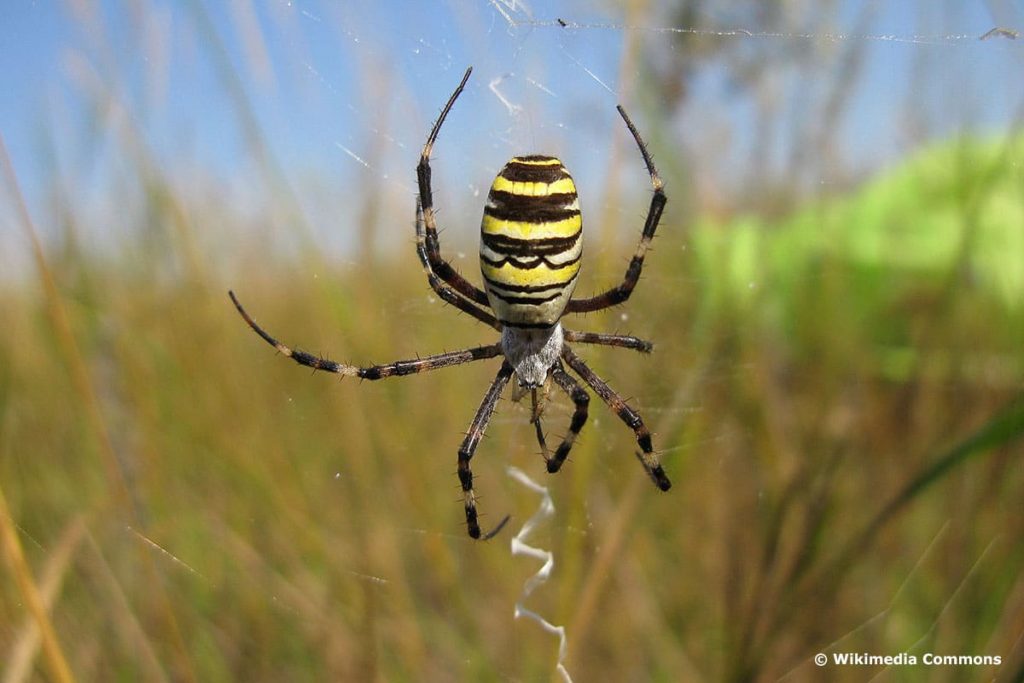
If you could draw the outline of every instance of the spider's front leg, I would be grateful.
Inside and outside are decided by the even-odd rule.
[[[514,369],[508,362],[504,361],[481,404],[458,452],[458,474],[464,495],[465,512],[468,534],[476,540],[481,537],[473,483],[473,476],[470,465],[471,460],[497,404],[498,399],[513,373]],[[488,537],[492,535],[497,531],[489,533]],[[498,528],[502,527],[503,521]]]
[[[562,357],[575,372],[595,391],[626,425],[631,428],[641,449],[636,455],[655,484],[662,492],[671,489],[671,483],[653,449],[650,432],[637,412],[626,403],[624,399],[620,396],[592,370],[566,345],[562,351]]]
[[[575,407],[568,432],[555,452],[553,457],[547,460],[547,469],[549,473],[558,472],[565,461],[575,441],[586,422],[588,417],[589,395],[563,368],[560,361],[551,371],[551,375],[554,380],[572,399]]]
[[[245,321],[259,336],[283,355],[304,366],[346,376],[353,376],[369,380],[376,380],[394,376],[402,376],[499,356],[503,353],[500,344],[495,344],[407,360],[401,360],[390,364],[362,367],[341,363],[320,357],[298,349],[293,349],[280,342],[260,327],[245,310],[233,292],[229,290],[229,295],[239,313]]]
[[[534,425],[536,437],[541,450],[541,454],[545,461],[550,460],[550,454],[547,445],[543,429],[542,420],[543,408],[545,403],[548,399],[547,384],[542,388],[542,393],[539,397],[537,388],[531,389],[531,417],[530,422]]]

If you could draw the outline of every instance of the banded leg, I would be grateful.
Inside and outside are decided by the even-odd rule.
[[[429,276],[432,272],[460,294],[476,304],[488,306],[489,302],[485,292],[476,287],[457,272],[441,255],[433,204],[431,178],[430,155],[441,128],[455,101],[462,92],[472,72],[472,66],[466,70],[460,83],[443,108],[429,135],[417,167],[417,178],[420,204],[423,216],[422,224],[417,220],[417,252]],[[431,285],[440,296],[444,296],[438,287],[435,279],[430,279]]]
[[[531,389],[531,398],[532,406],[531,423],[535,426],[536,437],[541,450],[541,454],[545,461],[549,460],[550,456],[542,426],[542,404],[547,398],[546,391],[547,385],[545,385],[545,396],[540,400],[538,400],[538,389]]]
[[[569,365],[605,402],[634,432],[642,452],[636,454],[649,475],[659,489],[666,491],[671,487],[671,483],[664,471],[652,446],[650,433],[639,414],[634,410],[581,360],[572,351],[569,347],[565,345],[562,352],[562,357]]]
[[[644,353],[650,353],[653,349],[652,342],[629,335],[608,334],[571,330],[562,328],[565,341],[619,347],[638,351]]]
[[[468,533],[474,540],[481,537],[473,485],[473,476],[470,466],[470,462],[495,409],[497,401],[513,373],[513,368],[506,360],[501,366],[495,378],[486,394],[458,451],[458,474],[464,495],[464,504]],[[504,526],[504,520],[498,527]],[[497,532],[493,531],[488,537]]]
[[[290,358],[301,365],[346,376],[355,376],[369,380],[376,380],[394,376],[402,376],[499,356],[503,353],[500,344],[479,347],[408,360],[403,360],[388,364],[365,367],[352,366],[322,358],[297,349],[293,349],[276,340],[260,327],[247,313],[233,292],[229,290],[229,295],[236,308],[245,321],[259,336],[285,356]]]
[[[560,362],[552,369],[551,375],[554,380],[573,400],[575,408],[568,432],[552,458],[547,460],[547,469],[549,473],[557,473],[565,461],[575,441],[586,422],[588,416],[589,394],[567,373],[566,373]]]
[[[588,312],[600,310],[619,304],[627,300],[638,282],[643,266],[644,258],[656,231],[667,199],[663,189],[664,185],[655,167],[652,159],[639,133],[621,105],[616,108],[626,124],[640,151],[649,173],[654,191],[650,204],[642,235],[636,251],[627,268],[623,282],[613,288],[591,298],[570,300],[565,311],[572,313]]]
[[[500,331],[500,326],[494,316],[465,298],[449,285],[441,280],[432,268],[429,261],[420,247],[420,239],[423,232],[423,213],[420,199],[417,197],[417,215],[416,220],[417,248],[423,268],[427,276],[428,282],[434,291],[446,302],[456,307],[495,329]]]

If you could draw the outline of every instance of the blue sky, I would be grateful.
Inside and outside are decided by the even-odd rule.
[[[49,232],[48,191],[56,179],[75,195],[76,208],[96,220],[112,210],[138,166],[125,139],[135,137],[161,170],[191,191],[200,191],[205,180],[229,194],[240,211],[256,211],[275,181],[262,175],[243,112],[250,112],[273,159],[316,222],[347,205],[370,182],[389,185],[396,196],[411,195],[415,160],[430,123],[468,64],[476,73],[440,138],[437,163],[451,204],[478,204],[492,176],[511,154],[535,151],[561,155],[584,187],[599,186],[611,135],[623,134],[613,106],[622,100],[644,130],[649,108],[630,84],[640,72],[621,69],[626,42],[636,40],[640,54],[671,48],[668,19],[656,12],[628,19],[599,2],[532,2],[532,12],[511,0],[331,2],[120,2],[111,0],[82,11],[82,3],[5,3],[0,12],[0,128],[43,233]],[[966,127],[1005,129],[1022,99],[1020,83],[1024,39],[976,40],[991,27],[1022,19],[1018,0],[951,3],[909,0],[905,2],[844,2],[836,20],[837,47],[857,40],[865,46],[863,75],[843,117],[842,143],[851,162],[870,170],[904,153],[898,135],[912,100],[937,131],[952,134]],[[727,155],[704,154],[706,183],[729,182],[759,143],[749,103],[730,95],[722,64],[707,64],[696,82],[693,107],[667,126],[688,149],[698,150],[716,134],[731,141]],[[801,93],[828,89],[831,65],[824,65],[814,83],[782,82],[787,107],[801,107]],[[808,41],[796,31],[780,36],[757,35],[761,26],[736,25],[756,35],[724,37],[720,40],[769,41],[795,49]],[[0,223],[0,248],[11,247],[11,220]],[[875,12],[867,27],[854,23],[867,7]],[[512,28],[504,15],[537,23]],[[926,69],[927,79],[914,78],[915,66]]]

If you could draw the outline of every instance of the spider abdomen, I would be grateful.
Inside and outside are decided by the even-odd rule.
[[[481,226],[480,259],[486,292],[491,306],[502,324],[517,327],[551,327],[559,320],[574,290],[582,253],[582,224],[577,193],[573,179],[559,160],[551,156],[533,155],[512,158],[497,176],[490,189]]]

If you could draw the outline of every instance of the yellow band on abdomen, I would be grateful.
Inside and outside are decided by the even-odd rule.
[[[573,180],[559,160],[553,157],[535,155],[513,158],[504,167],[491,186],[481,226],[481,268],[489,301],[498,319],[505,324],[537,326],[554,325],[560,317],[574,289],[582,255],[582,225],[576,188]]]

